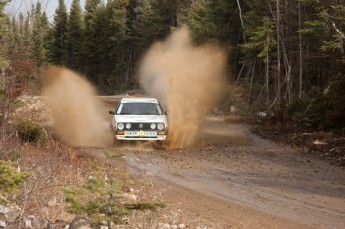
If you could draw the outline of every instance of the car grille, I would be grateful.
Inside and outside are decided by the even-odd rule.
[[[151,130],[150,125],[152,124],[150,123],[131,123],[131,129],[129,130]]]

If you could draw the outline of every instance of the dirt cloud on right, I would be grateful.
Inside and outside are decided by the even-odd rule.
[[[174,32],[164,41],[154,43],[142,60],[139,70],[139,78],[141,85],[147,93],[159,99],[167,111],[169,111],[169,133],[168,148],[183,148],[193,144],[194,141],[205,116],[215,103],[222,90],[225,83],[226,64],[227,60],[225,52],[221,48],[214,45],[207,45],[197,46],[192,43],[190,33],[187,27],[182,27]]]

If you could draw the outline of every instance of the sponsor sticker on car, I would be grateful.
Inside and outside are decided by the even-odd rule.
[[[157,132],[143,131],[125,131],[124,135],[127,136],[157,136]]]

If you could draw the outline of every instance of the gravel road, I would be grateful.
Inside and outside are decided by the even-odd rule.
[[[203,222],[213,228],[345,228],[345,170],[327,163],[303,154],[301,150],[282,145],[277,145],[250,132],[250,126],[225,122],[220,118],[208,118],[200,134],[196,145],[187,149],[169,150],[158,150],[146,145],[135,146],[127,145],[112,148],[125,154],[129,170],[132,174],[153,182],[157,187],[166,188],[164,198],[174,207],[183,211],[183,218],[192,225],[193,221]]]

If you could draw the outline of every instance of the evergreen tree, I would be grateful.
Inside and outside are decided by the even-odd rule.
[[[97,33],[98,26],[96,22],[96,11],[100,4],[101,0],[86,0],[85,5],[84,21],[85,29],[85,38],[83,44],[83,56],[86,63],[83,71],[92,82],[96,83],[96,66],[97,56],[94,54],[97,50],[97,45],[100,43],[98,38],[100,34]]]
[[[10,0],[1,0],[0,3],[0,40],[2,37],[2,35],[5,31],[6,33],[7,28],[7,24],[6,22],[7,18],[4,12],[4,9],[6,5],[9,1]]]
[[[195,41],[199,43],[214,41],[218,41],[222,42],[231,43],[232,39],[228,39],[234,37],[235,34],[236,43],[240,23],[239,17],[235,18],[232,13],[237,11],[237,6],[234,1],[230,1],[224,0],[216,1],[198,0],[192,4],[189,16],[189,25],[193,33]]]
[[[106,65],[107,59],[111,61],[109,64],[113,67],[111,69],[107,69],[106,74],[108,73],[113,76],[111,80],[116,82],[117,84],[122,83],[118,80],[125,74],[126,63],[131,60],[127,60],[128,56],[124,55],[130,48],[130,44],[125,42],[126,37],[126,17],[127,13],[126,8],[129,0],[113,1],[109,1],[106,7],[108,18],[109,20],[106,26],[107,35],[110,39],[107,40],[107,47],[105,47],[109,49],[109,56],[104,59],[106,60],[102,63]]]
[[[49,23],[46,14],[41,12],[41,3],[38,1],[35,7],[33,20],[32,25],[32,34],[31,38],[33,46],[32,49],[32,54],[34,59],[35,59],[38,66],[42,66],[47,60],[47,44],[46,46],[47,40],[46,42],[47,35],[50,31],[49,30]]]
[[[5,14],[4,13],[4,8],[9,1],[3,0],[1,0],[0,3],[0,46],[3,47],[3,38],[4,38],[8,28],[7,22],[7,18]],[[8,67],[8,63],[4,57],[4,51],[2,47],[0,50],[0,73]]]
[[[345,56],[344,55],[344,44],[345,38],[344,34],[345,28],[345,22],[343,18],[343,12],[344,6],[331,1],[324,2],[316,1],[302,1],[305,10],[304,19],[304,23],[300,32],[302,35],[304,42],[305,63],[308,63],[305,68],[306,80],[306,89],[310,88],[314,86],[318,86],[323,89],[327,86],[329,81],[339,74],[344,74],[343,65]]]
[[[164,38],[171,32],[171,28],[173,27],[177,27],[178,26],[177,22],[178,10],[178,0],[151,0],[150,3],[152,11],[152,13],[150,19],[150,23],[152,27],[153,28],[150,28],[153,33],[153,38],[157,40],[158,39],[159,40]]]
[[[82,10],[80,4],[80,0],[73,0],[71,7],[70,16],[69,14],[67,25],[68,32],[67,33],[67,65],[72,68],[78,70],[82,70],[82,52],[83,34],[84,30],[83,29],[83,21]]]
[[[246,27],[245,31],[245,35],[248,41],[240,46],[244,56],[242,61],[249,60],[254,60],[254,62],[258,59],[266,65],[265,71],[266,75],[265,79],[266,93],[266,107],[268,110],[270,103],[269,105],[270,99],[269,101],[270,93],[270,59],[272,55],[272,50],[274,50],[276,43],[274,36],[273,24],[269,17],[263,17],[261,21],[262,25],[252,28]],[[252,77],[251,79],[249,97],[248,101],[250,102],[250,98],[253,86],[253,78],[255,70],[255,64],[254,64],[252,70],[251,68],[252,73]]]
[[[107,68],[111,67],[111,64],[107,65],[108,57],[111,50],[106,48],[109,48],[108,42],[110,38],[108,31],[107,31],[110,18],[107,17],[106,6],[103,2],[95,9],[93,20],[90,22],[93,28],[93,36],[90,38],[94,40],[95,44],[92,46],[94,49],[93,53],[91,53],[92,63],[93,67],[94,81],[95,84],[101,86],[103,85],[103,81],[106,80],[107,76],[105,76],[106,67]]]
[[[136,52],[138,59],[144,53],[151,44],[151,43],[155,41],[154,34],[154,28],[151,23],[153,15],[153,11],[150,4],[150,0],[145,0],[141,1],[138,1],[136,7],[135,11],[136,13],[136,20],[135,25],[136,31],[137,37],[138,35],[137,42]]]
[[[43,36],[43,43],[44,57],[45,63],[48,62],[49,47],[50,43],[52,40],[52,32],[50,23],[46,14],[44,11],[41,17],[41,21]]]
[[[53,40],[52,45],[50,49],[50,56],[51,60],[54,64],[65,65],[67,64],[67,25],[68,15],[66,10],[66,6],[64,0],[59,0],[59,4],[57,10],[56,8],[54,19],[53,36]]]
[[[136,61],[136,55],[138,40],[139,40],[137,26],[137,14],[138,4],[139,4],[137,0],[129,0],[128,4],[126,8],[126,13],[125,34],[126,32],[125,39],[125,43],[127,44],[126,57],[127,62],[126,67],[127,69],[126,74],[127,72],[126,79],[129,80],[134,74],[134,69]]]
[[[239,14],[237,16],[238,9],[236,1],[221,0],[217,1],[199,0],[195,0],[190,6],[188,17],[188,25],[192,33],[193,39],[197,44],[208,43],[218,43],[228,50],[229,59],[231,62],[231,71],[236,72],[238,68],[240,60],[240,57],[238,48],[242,41],[240,38],[242,34]]]

